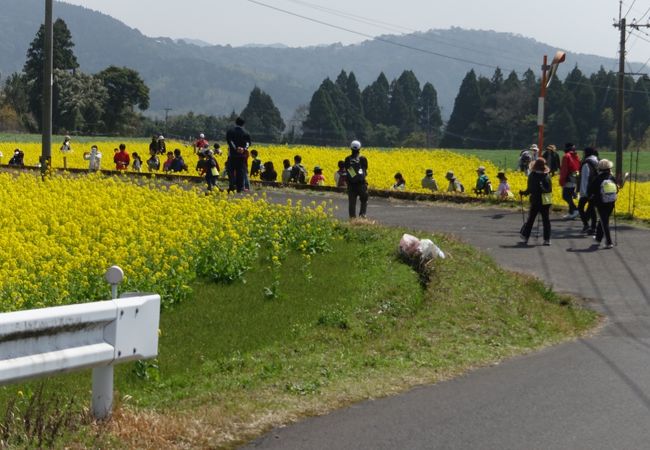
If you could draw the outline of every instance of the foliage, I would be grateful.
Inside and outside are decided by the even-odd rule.
[[[240,114],[246,121],[246,128],[259,142],[275,143],[280,142],[285,125],[280,113],[270,96],[259,88],[257,86],[251,91],[248,103],[244,109]]]
[[[0,174],[0,221],[3,231],[0,248],[0,310],[6,311],[78,302],[108,297],[108,289],[102,277],[105,270],[115,263],[124,268],[126,277],[121,289],[160,293],[166,305],[186,299],[192,282],[198,277],[229,281],[238,280],[254,263],[262,250],[281,260],[289,250],[320,252],[327,248],[332,226],[323,207],[309,208],[270,205],[252,198],[233,200],[225,194],[203,195],[176,185],[165,187],[152,182],[144,186],[102,176],[74,177],[56,176],[44,183],[32,174]]]
[[[108,130],[121,132],[124,127],[128,127],[135,118],[133,108],[137,106],[141,110],[146,110],[149,106],[149,89],[136,71],[125,67],[110,66],[97,74],[97,78],[101,81],[107,93],[107,97],[104,107],[104,112],[103,119]]]

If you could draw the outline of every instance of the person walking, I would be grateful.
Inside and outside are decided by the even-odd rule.
[[[557,152],[557,148],[554,144],[549,144],[546,148],[542,156],[547,162],[550,172],[550,176],[553,177],[560,169],[561,162],[559,154]]]
[[[544,158],[538,158],[531,167],[532,170],[528,177],[527,189],[520,191],[520,196],[530,196],[530,207],[528,219],[522,228],[520,234],[522,244],[527,244],[535,221],[538,214],[541,214],[543,226],[543,245],[548,246],[550,245],[551,230],[550,215],[552,185],[548,167]]]
[[[569,213],[562,218],[572,220],[576,218],[579,213],[575,202],[577,181],[580,169],[580,161],[576,151],[576,147],[571,143],[565,143],[564,155],[561,162],[559,183],[562,188],[562,195],[569,208]]]
[[[226,134],[226,138],[229,148],[229,152],[227,165],[228,169],[229,187],[228,191],[231,192],[235,190],[239,193],[244,189],[246,166],[246,162],[249,148],[251,144],[251,138],[249,134],[244,128],[245,120],[239,116],[235,122],[235,126],[229,129]]]
[[[598,175],[588,184],[588,191],[589,201],[593,203],[598,213],[598,223],[596,229],[595,241],[599,246],[604,236],[606,241],[605,249],[609,249],[613,248],[609,224],[610,217],[615,208],[615,203],[617,199],[618,189],[615,177],[610,173],[614,163],[606,159],[602,159],[598,164]]]
[[[344,161],[344,166],[348,174],[348,184],[347,188],[348,192],[349,208],[349,216],[351,219],[356,217],[356,208],[357,196],[360,201],[359,217],[364,218],[366,217],[368,198],[367,181],[366,181],[368,166],[368,162],[366,158],[360,155],[361,147],[361,143],[357,140],[353,140],[350,145],[351,151],[351,155],[347,156]]]
[[[596,225],[597,219],[596,212],[593,201],[589,201],[588,194],[588,186],[598,175],[598,159],[596,155],[596,151],[590,147],[584,148],[584,156],[581,164],[579,190],[580,195],[578,205],[578,210],[583,226],[582,232],[590,235],[594,235],[596,231]]]

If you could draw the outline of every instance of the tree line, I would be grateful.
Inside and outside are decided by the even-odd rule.
[[[149,89],[136,71],[125,67],[111,66],[93,75],[86,74],[80,71],[78,62],[73,50],[74,45],[71,34],[65,22],[58,18],[53,25],[53,109],[52,113],[53,131],[57,133],[71,132],[88,134],[115,133],[130,135],[135,134],[141,127],[142,115],[134,110],[145,111],[149,106]],[[22,130],[37,132],[41,129],[42,115],[44,64],[44,26],[42,25],[30,45],[22,72],[12,74],[6,79],[0,94],[0,124],[7,131]]]

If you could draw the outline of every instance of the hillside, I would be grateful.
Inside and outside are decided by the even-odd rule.
[[[531,67],[537,71],[544,53],[553,54],[556,49],[532,39],[513,34],[455,28],[408,35],[382,37],[400,44],[420,48],[430,53],[420,52],[374,40],[352,45],[335,44],[327,46],[292,48],[279,45],[234,47],[194,45],[181,40],[148,37],[107,15],[77,6],[55,2],[54,15],[67,21],[76,45],[75,51],[83,71],[94,73],[112,64],[128,66],[139,71],[151,89],[151,115],[162,116],[164,107],[173,108],[172,114],[190,111],[223,114],[242,110],[252,88],[257,85],[270,94],[287,120],[298,106],[307,102],[324,77],[335,77],[341,70],[354,71],[362,88],[374,80],[381,70],[391,79],[406,69],[413,70],[421,82],[431,81],[438,91],[443,116],[449,116],[462,77],[472,66],[480,74],[491,76],[493,69],[452,60],[430,54],[440,53],[491,65],[499,65],[505,73],[513,69],[522,72]],[[38,0],[0,0],[0,73],[4,76],[23,67],[27,48],[42,21],[43,2]],[[614,59],[570,53],[564,70],[577,64],[586,74],[595,71],[602,65],[609,70],[615,67]]]

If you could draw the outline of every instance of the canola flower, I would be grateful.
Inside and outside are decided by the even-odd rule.
[[[389,150],[365,148],[361,151],[369,160],[368,182],[370,187],[376,189],[391,189],[396,171],[402,173],[407,182],[406,191],[428,193],[420,184],[426,169],[433,169],[435,178],[441,191],[446,191],[448,183],[444,176],[451,169],[467,190],[463,195],[473,195],[472,190],[475,185],[477,176],[476,171],[477,167],[484,166],[495,190],[498,186],[496,175],[499,171],[498,167],[491,162],[476,157],[443,150],[405,149],[395,149]],[[308,169],[310,177],[315,166],[320,166],[326,179],[325,185],[333,186],[338,161],[350,154],[348,148],[339,148],[307,146],[269,145],[257,147],[261,161],[273,161],[279,178],[282,171],[282,160],[287,159],[293,164],[293,155],[301,155],[303,164]],[[102,169],[113,169],[113,149],[118,147],[121,142],[125,143],[130,153],[137,152],[145,162],[148,157],[148,141],[113,141],[99,142],[98,147],[103,154]],[[89,150],[91,144],[73,143],[73,152],[63,154],[58,148],[58,144],[52,147],[52,167],[63,168],[63,156],[67,158],[67,166],[71,168],[88,168],[88,162],[83,159],[83,152]],[[25,164],[30,165],[37,165],[40,153],[40,143],[7,143],[0,143],[0,150],[5,156],[1,162],[6,163],[13,152],[13,148],[21,148],[25,153]],[[635,216],[644,219],[650,219],[650,182],[636,184],[636,201]],[[185,143],[170,141],[166,144],[169,151],[180,147],[190,171],[180,175],[196,175],[194,168],[198,159],[190,145]],[[511,189],[517,200],[519,190],[526,189],[526,176],[520,172],[511,170],[506,172]],[[619,212],[626,211],[630,195],[634,188],[634,183],[628,183],[619,194]],[[553,203],[557,206],[566,207],[566,203],[562,200],[561,189],[555,176],[553,180]],[[224,168],[226,155],[216,156],[220,166]]]
[[[3,174],[0,180],[0,312],[106,299],[110,291],[103,278],[104,271],[113,264],[121,265],[126,274],[121,290],[161,293],[165,305],[182,300],[190,293],[192,282],[199,277],[222,281],[239,279],[263,255],[278,264],[290,250],[312,253],[326,250],[334,232],[334,224],[324,206],[272,205],[262,199],[230,197],[219,192],[208,196],[195,190],[173,185],[168,187],[154,182],[140,184],[101,175],[75,176],[54,176],[43,182],[34,174]]]

